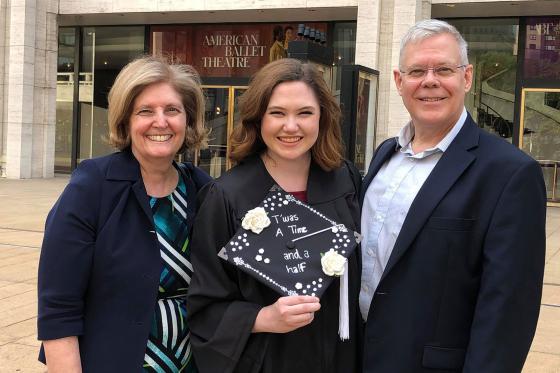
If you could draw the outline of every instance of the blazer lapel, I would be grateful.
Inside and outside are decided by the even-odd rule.
[[[368,187],[374,177],[385,162],[394,154],[397,144],[397,139],[393,137],[388,139],[379,146],[374,155],[371,162],[367,173],[362,183],[362,187],[360,193],[360,197],[359,201],[361,206],[363,205],[363,201]]]
[[[423,227],[435,208],[458,179],[475,159],[475,155],[468,151],[478,145],[478,129],[469,115],[462,129],[441,158],[423,185],[412,203],[381,279],[383,280],[411,245],[419,232]]]
[[[141,208],[152,223],[153,220],[152,211],[151,211],[147,194],[141,175],[140,166],[138,162],[130,150],[124,150],[121,152],[116,154],[108,168],[106,179],[108,180],[127,181],[132,182],[132,190]]]
[[[151,222],[153,222],[153,217],[148,198],[142,179],[140,179],[133,184],[132,188],[141,208],[144,212]]]

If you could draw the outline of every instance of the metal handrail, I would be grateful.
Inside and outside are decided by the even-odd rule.
[[[495,115],[504,120],[507,120],[501,116],[498,112],[487,104],[481,101],[480,104],[486,106],[486,108],[492,111]]]
[[[75,83],[74,80],[74,73],[63,72],[59,72],[57,75],[57,85],[62,86],[71,86]],[[92,73],[86,72],[80,72],[79,75],[79,86],[92,86],[93,82]]]
[[[487,104],[481,101],[480,104],[482,107],[486,115],[491,114],[493,114],[495,118],[491,120],[491,127],[494,128],[496,122],[501,119],[503,122],[508,123],[510,122],[502,116],[494,109]],[[510,136],[506,136],[508,137],[512,136],[511,135],[511,133]]]

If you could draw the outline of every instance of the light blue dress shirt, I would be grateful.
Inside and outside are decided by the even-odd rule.
[[[359,304],[363,320],[367,320],[370,305],[405,219],[412,203],[423,184],[462,127],[467,117],[466,109],[464,107],[460,118],[445,137],[434,147],[415,154],[412,149],[411,142],[414,136],[414,128],[411,122],[403,127],[398,136],[398,144],[400,148],[381,168],[370,184],[365,194],[361,216],[362,240],[362,274]]]

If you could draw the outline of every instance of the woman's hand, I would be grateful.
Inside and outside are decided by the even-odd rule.
[[[74,336],[57,339],[43,341],[44,351],[45,349],[46,362],[49,373],[80,373],[82,372],[78,338]]]
[[[314,313],[320,309],[319,298],[310,296],[288,296],[281,297],[273,304],[262,308],[257,315],[252,332],[255,333],[263,332],[278,333],[287,333],[307,325],[313,321]]]

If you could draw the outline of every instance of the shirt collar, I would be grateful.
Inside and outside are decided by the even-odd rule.
[[[412,150],[411,143],[414,136],[414,128],[411,121],[409,122],[401,129],[397,138],[398,145],[402,153],[419,158],[423,158],[438,152],[445,152],[457,135],[463,126],[467,117],[467,112],[464,106],[461,116],[444,138],[437,144],[433,147],[416,154]]]

